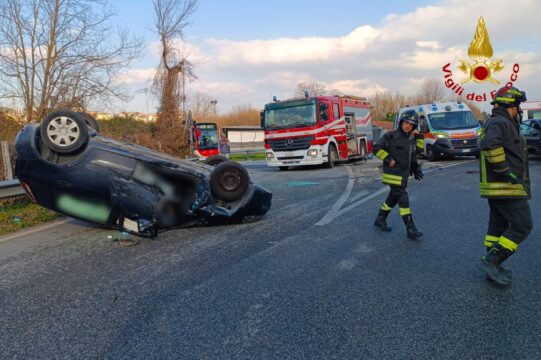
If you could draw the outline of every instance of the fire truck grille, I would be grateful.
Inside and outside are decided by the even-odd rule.
[[[310,144],[314,137],[303,137],[301,138],[292,138],[272,140],[268,140],[268,143],[273,151],[286,151],[305,150],[309,148]]]
[[[455,148],[473,148],[477,147],[477,140],[476,138],[472,138],[470,139],[453,139],[451,140],[452,144]]]
[[[277,157],[277,159],[281,161],[284,160],[299,160],[304,158],[304,156],[292,156],[288,157]]]

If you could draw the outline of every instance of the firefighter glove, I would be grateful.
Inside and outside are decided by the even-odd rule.
[[[422,171],[421,167],[417,167],[414,171],[413,173],[415,180],[420,180],[424,178],[424,175]]]
[[[516,175],[513,172],[509,171],[505,173],[504,172],[504,176],[506,180],[506,181],[512,184],[516,184],[518,183],[518,179]]]

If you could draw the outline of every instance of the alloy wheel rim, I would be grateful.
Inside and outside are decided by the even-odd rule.
[[[79,139],[80,135],[80,128],[78,124],[73,120],[71,118],[62,116],[55,118],[48,124],[47,129],[47,136],[51,142],[58,146],[63,147],[67,147],[72,145]]]

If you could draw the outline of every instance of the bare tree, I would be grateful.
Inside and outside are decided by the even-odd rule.
[[[24,107],[26,121],[30,122],[34,117],[40,119],[52,108],[64,106],[85,109],[91,101],[109,102],[118,99],[125,99],[126,94],[117,79],[122,72],[137,56],[141,50],[142,42],[124,31],[113,32],[111,21],[114,14],[109,7],[107,0],[0,0],[0,80],[0,97],[20,100]]]
[[[196,11],[197,0],[153,0],[156,31],[159,35],[162,49],[161,62],[155,75],[154,84],[155,91],[158,95],[160,102],[158,122],[158,131],[164,144],[162,151],[174,154],[180,151],[185,153],[188,148],[189,137],[180,125],[181,112],[179,108],[181,103],[185,102],[185,91],[184,87],[186,79],[195,78],[193,64],[187,59],[186,54],[174,41],[183,40],[185,27],[189,25],[189,17]]]
[[[327,90],[325,85],[322,83],[317,82],[313,81],[303,81],[297,85],[297,88],[294,94],[294,96],[305,96],[305,91],[307,91],[309,95],[310,96],[314,96],[325,95]]]
[[[249,104],[239,104],[234,106],[233,106],[231,110],[227,113],[218,117],[217,123],[220,127],[227,126],[260,126],[260,110],[255,108]]]
[[[199,92],[189,98],[188,104],[188,108],[192,114],[192,118],[196,121],[202,122],[207,121],[214,119],[214,105],[210,102],[214,99],[210,95],[203,93]]]
[[[185,54],[175,41],[182,40],[184,36],[184,30],[189,24],[188,19],[196,9],[197,4],[197,0],[153,0],[155,16],[155,22],[156,30],[160,38],[162,49],[161,62],[155,77],[155,86],[159,87],[158,92],[160,99],[160,122],[166,126],[179,119],[179,103],[184,100],[183,83],[187,78],[194,78],[193,68],[193,64],[186,58]]]
[[[425,79],[422,84],[419,92],[418,97],[421,103],[430,103],[443,100],[445,91],[445,88],[440,80],[432,78],[428,79]]]
[[[408,99],[403,95],[397,92],[393,93],[389,91],[385,91],[376,93],[370,100],[370,102],[373,106],[371,112],[373,120],[390,120],[395,113],[397,113],[400,108],[407,105]]]

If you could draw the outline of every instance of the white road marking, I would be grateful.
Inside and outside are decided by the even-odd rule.
[[[25,236],[38,232],[42,231],[61,225],[71,220],[69,219],[66,219],[62,220],[58,220],[53,222],[38,226],[28,229],[19,231],[11,235],[6,236],[0,238],[0,243],[15,239],[21,237]]]
[[[338,217],[367,202],[388,191],[388,186],[385,186],[366,196],[354,202],[342,209],[340,209],[347,199],[352,190],[352,185],[350,189],[350,182],[354,182],[354,179],[350,178],[343,194],[342,195],[328,212],[324,216],[324,217],[314,225],[319,226],[323,226],[328,224]],[[430,173],[437,169],[442,169],[447,168],[458,165],[471,163],[477,160],[470,160],[472,161],[459,162],[448,164],[444,166],[429,169],[424,173]],[[351,172],[351,169],[348,166],[348,171]],[[351,173],[349,174],[351,177]]]
[[[348,182],[345,189],[343,193],[327,213],[316,225],[323,225],[327,223],[326,220],[328,218],[334,219],[334,213],[338,212],[350,196],[352,190],[355,182],[354,174],[351,166],[345,166],[348,174]]]

